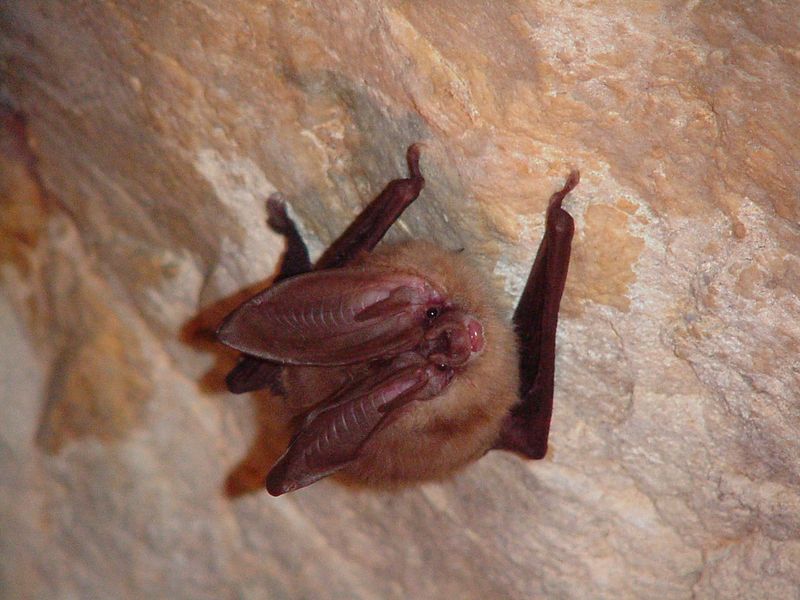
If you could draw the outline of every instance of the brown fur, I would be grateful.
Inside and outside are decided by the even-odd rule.
[[[495,300],[495,292],[484,283],[464,256],[423,241],[415,241],[386,247],[360,259],[354,267],[406,272],[425,277],[447,296],[451,302],[478,319],[484,328],[485,347],[482,353],[460,369],[444,392],[431,400],[415,402],[401,409],[392,423],[372,436],[364,446],[358,459],[343,471],[353,479],[379,484],[387,484],[442,477],[485,454],[498,437],[503,419],[518,399],[518,356],[516,339],[511,326],[503,318]],[[334,390],[349,376],[347,368],[294,367],[285,369],[284,380],[290,406],[301,413]]]

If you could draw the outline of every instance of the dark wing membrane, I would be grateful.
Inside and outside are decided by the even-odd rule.
[[[495,448],[518,452],[531,459],[542,459],[546,454],[553,404],[556,336],[559,307],[567,276],[574,228],[574,220],[561,206],[563,199],[579,183],[579,172],[573,170],[562,189],[551,196],[546,219],[546,230],[528,280],[513,318],[519,342],[520,360],[520,401],[511,411],[505,421]]]
[[[426,399],[438,393],[441,382],[437,382],[433,366],[417,355],[406,354],[348,386],[318,409],[309,414],[287,450],[271,470],[267,479],[267,491],[276,496],[304,487],[345,467],[358,457],[359,450],[372,435],[383,427],[398,409],[413,401]]]
[[[283,363],[327,366],[350,364],[378,358],[395,356],[414,347],[422,337],[426,311],[444,300],[427,280],[410,274],[350,269],[333,269],[303,274],[283,281],[254,297],[228,316],[218,331],[218,337],[224,343],[249,355]]]
[[[408,147],[406,157],[410,176],[405,179],[397,179],[390,182],[385,188],[356,218],[339,238],[324,252],[315,265],[316,270],[342,267],[352,262],[359,254],[371,251],[383,237],[389,228],[418,196],[425,183],[419,167],[420,148],[416,143]]]
[[[281,375],[282,369],[281,365],[274,362],[243,354],[241,355],[237,364],[227,375],[225,379],[227,387],[232,393],[239,394],[265,388],[269,388],[273,393],[284,394],[281,382]]]

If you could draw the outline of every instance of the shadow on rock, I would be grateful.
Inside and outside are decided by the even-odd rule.
[[[225,495],[231,499],[255,492],[264,492],[266,475],[272,465],[282,453],[288,443],[289,417],[279,397],[268,390],[260,390],[251,393],[257,432],[249,450],[227,475],[223,487]],[[213,355],[216,359],[214,365],[200,378],[199,385],[203,391],[210,394],[229,393],[226,378],[239,361],[241,354],[219,342],[216,337],[216,330],[227,315],[245,301],[271,284],[271,279],[245,288],[204,308],[181,328],[181,341],[194,349]]]

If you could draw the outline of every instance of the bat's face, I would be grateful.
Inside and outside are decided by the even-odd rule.
[[[420,353],[436,364],[446,368],[464,367],[484,351],[485,343],[483,325],[476,317],[456,308],[452,308],[436,314],[429,328],[424,335],[423,340],[418,347]],[[433,315],[434,311],[430,310],[427,315]]]

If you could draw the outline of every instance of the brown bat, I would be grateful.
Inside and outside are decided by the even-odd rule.
[[[573,170],[562,189],[552,196],[547,211],[546,230],[526,286],[510,324],[503,320],[495,295],[462,256],[421,240],[374,249],[390,226],[417,197],[425,184],[419,168],[419,148],[414,144],[406,151],[410,178],[391,181],[312,267],[305,245],[282,202],[273,197],[268,202],[269,224],[287,238],[287,250],[274,285],[242,304],[223,323],[217,333],[222,342],[245,353],[226,379],[230,391],[239,393],[267,387],[284,396],[289,407],[302,420],[288,448],[267,476],[267,490],[275,496],[301,488],[338,471],[369,484],[387,484],[441,478],[494,449],[510,450],[536,460],[545,456],[552,408],[557,315],[567,273],[574,223],[560,203],[579,181],[579,173]]]

